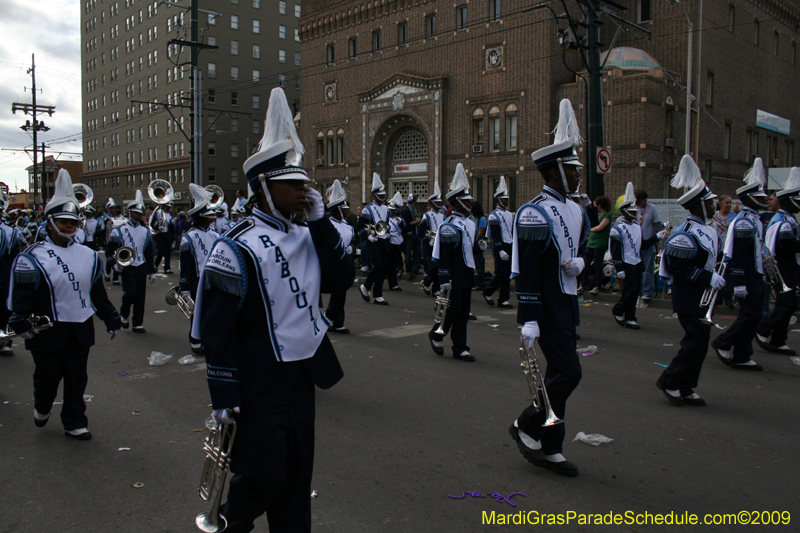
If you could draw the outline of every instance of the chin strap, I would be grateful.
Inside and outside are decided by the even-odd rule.
[[[759,201],[753,196],[749,196],[750,199],[760,208],[765,209],[768,207],[768,203],[766,202],[763,203]]]
[[[466,212],[469,213],[471,210],[464,205],[460,198],[458,198],[457,201]]]
[[[581,181],[579,180],[576,187],[574,191],[569,188],[561,159],[558,159],[558,166],[562,181],[563,188],[564,186],[565,195],[568,195],[578,191],[580,189]]]
[[[269,207],[271,212],[271,215],[285,223],[287,226],[287,230],[290,230],[293,226],[290,220],[285,217],[276,209],[274,205],[270,194],[267,185],[266,180],[262,179],[260,181],[262,189],[264,193]]]
[[[60,231],[58,227],[55,223],[53,217],[49,214],[48,220],[53,228],[60,237],[67,239],[71,241],[75,236],[77,232],[77,225],[76,227],[76,231],[72,233],[65,233]]]
[[[703,214],[703,219],[704,221],[708,221],[709,219],[709,217],[708,217],[705,205],[705,200],[701,200],[701,206]]]
[[[800,209],[800,205],[795,198],[791,198],[790,200],[793,205],[798,209]]]

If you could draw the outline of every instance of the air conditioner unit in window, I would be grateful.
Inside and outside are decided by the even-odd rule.
[[[483,151],[483,144],[476,144],[472,146],[472,152],[475,153],[482,153]]]
[[[323,166],[324,164],[324,160],[322,159],[316,159],[316,166]]]
[[[673,148],[674,146],[674,139],[672,138],[665,138],[664,145],[667,147]]]

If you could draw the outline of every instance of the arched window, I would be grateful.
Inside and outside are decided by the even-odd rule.
[[[423,135],[419,132],[415,130],[411,130],[402,134],[395,145],[393,155],[393,161],[398,162],[404,162],[424,160],[428,159],[428,148],[427,143]]]
[[[481,151],[485,140],[485,114],[483,108],[476,108],[472,114],[472,128],[473,146],[481,145]],[[476,152],[476,149],[472,150]]]
[[[500,127],[501,111],[499,106],[495,105],[489,109],[489,147],[490,151],[500,151]]]
[[[518,149],[518,109],[516,104],[511,103],[506,106],[505,111],[506,116],[505,121],[506,126],[505,137],[506,150],[511,151]]]

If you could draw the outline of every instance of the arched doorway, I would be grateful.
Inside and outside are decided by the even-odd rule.
[[[377,141],[374,146],[373,157],[376,170],[381,176],[387,188],[387,193],[390,198],[399,192],[405,201],[409,193],[415,193],[420,198],[426,199],[428,195],[431,164],[431,156],[430,141],[425,130],[413,116],[400,114],[391,117],[383,123],[376,137]]]

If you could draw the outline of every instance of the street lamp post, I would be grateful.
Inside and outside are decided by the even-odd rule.
[[[685,154],[690,154],[691,130],[692,95],[691,93],[693,64],[693,25],[687,12],[680,0],[666,0],[670,4],[677,4],[681,6],[687,19],[688,31],[687,77],[686,88],[686,111],[685,134]]]

